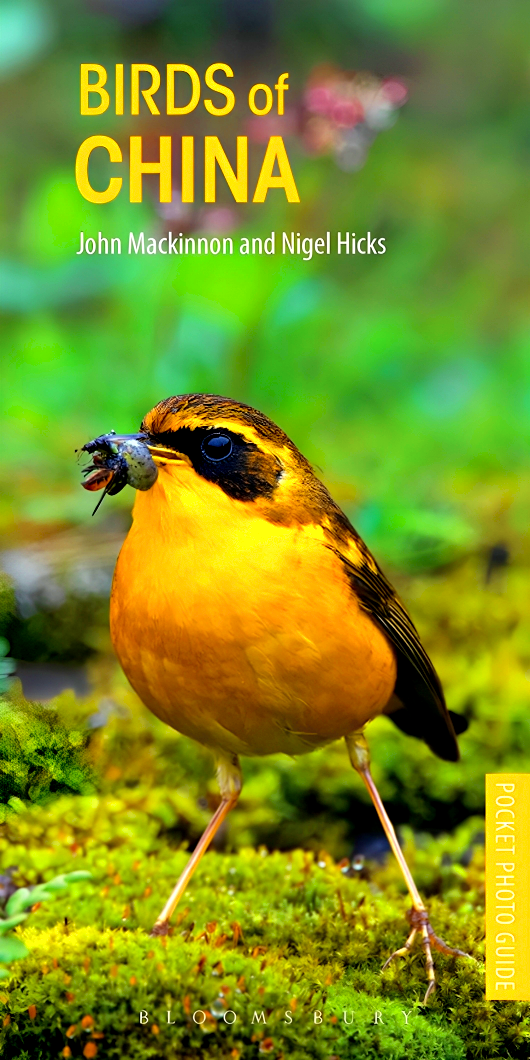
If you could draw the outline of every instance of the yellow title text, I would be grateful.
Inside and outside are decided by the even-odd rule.
[[[174,159],[180,154],[180,195],[183,203],[193,203],[195,199],[195,173],[196,145],[194,135],[180,136],[180,152],[173,136],[160,135],[158,159],[145,160],[142,135],[131,135],[129,139],[128,164],[129,200],[134,203],[143,201],[143,175],[158,175],[160,203],[173,202],[175,182]],[[227,116],[235,107],[236,97],[229,85],[217,80],[215,75],[234,76],[232,68],[223,62],[209,65],[204,75],[204,88],[198,72],[188,64],[167,64],[165,74],[164,114],[172,116],[189,116],[201,103],[208,113],[216,117]],[[206,135],[203,144],[204,203],[215,203],[217,198],[217,177],[219,171],[235,201],[241,203],[249,202],[248,153],[248,137],[236,137],[236,163],[234,169],[217,135]],[[113,110],[118,117],[125,114],[124,64],[115,64],[112,88],[106,68],[99,64],[80,64],[80,111],[82,116],[99,116],[111,108],[111,92],[113,96]],[[109,178],[106,188],[98,190],[91,185],[89,170],[93,151],[104,150],[111,165],[123,165],[123,152],[119,143],[108,135],[91,135],[84,140],[77,153],[75,170],[78,189],[87,201],[103,204],[114,200],[121,192],[124,179],[122,170]],[[250,201],[257,203],[265,202],[269,189],[282,188],[289,203],[298,203],[300,199],[282,135],[273,135],[268,138],[258,178]],[[130,65],[127,113],[139,115],[141,97],[152,116],[161,115],[162,100],[158,97],[162,79],[158,68],[148,63]],[[253,84],[248,93],[248,107],[257,116],[267,115],[273,108],[279,116],[283,116],[289,73],[282,73],[273,87],[263,83]],[[222,98],[213,99],[206,91]]]

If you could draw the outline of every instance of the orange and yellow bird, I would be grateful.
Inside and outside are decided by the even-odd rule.
[[[432,948],[458,956],[467,956],[437,938],[372,777],[364,728],[377,715],[386,714],[405,732],[423,739],[436,755],[453,762],[459,758],[453,718],[447,710],[441,684],[408,613],[358,534],[288,436],[262,413],[242,403],[214,395],[194,394],[166,398],[147,414],[137,435],[102,435],[83,447],[94,459],[86,470],[85,488],[116,494],[128,483],[137,489],[132,525],[118,558],[112,589],[110,615],[112,641],[123,670],[143,703],[167,724],[213,751],[222,800],[155,924],[153,934],[166,934],[171,916],[203,854],[238,798],[242,784],[239,755],[304,754],[344,737],[352,764],[366,785],[412,899],[408,940],[387,960],[408,952],[419,932],[425,951],[429,995],[435,987]]]

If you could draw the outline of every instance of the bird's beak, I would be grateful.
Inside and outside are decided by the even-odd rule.
[[[188,457],[171,448],[147,442],[147,448],[154,462],[158,467],[169,462],[174,462],[189,463]]]
[[[187,458],[173,449],[160,445],[151,443],[148,434],[141,432],[134,434],[129,434],[106,436],[116,448],[117,453],[125,444],[137,442],[143,444],[149,452],[156,465],[160,465],[169,461],[187,461]]]

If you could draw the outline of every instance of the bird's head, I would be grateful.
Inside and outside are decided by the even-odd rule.
[[[86,444],[82,450],[93,456],[93,462],[86,470],[85,488],[115,495],[128,484],[139,490],[148,490],[154,485],[160,468],[177,475],[184,466],[201,479],[213,484],[234,500],[254,504],[270,519],[284,522],[290,512],[296,511],[296,521],[304,522],[314,518],[315,509],[327,508],[331,500],[325,488],[314,475],[311,466],[283,431],[263,414],[247,405],[216,395],[192,394],[167,398],[155,406],[144,418],[138,435],[103,435]]]

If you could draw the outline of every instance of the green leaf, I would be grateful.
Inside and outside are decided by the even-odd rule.
[[[40,896],[35,900],[44,900],[51,895],[47,893],[45,894],[42,892],[55,892],[65,890],[68,885],[64,874],[61,874],[48,881],[41,885],[39,885],[34,889],[34,893],[38,891]]]
[[[9,918],[10,917],[24,911],[26,909],[34,903],[33,892],[26,888],[20,888],[11,895],[6,905],[6,912]]]
[[[36,887],[32,893],[36,896],[38,891],[38,897],[33,897],[35,901],[42,901],[55,896],[54,892],[65,890],[72,883],[79,881],[92,879],[92,874],[84,870],[77,870],[70,873],[58,875],[45,883]]]
[[[0,936],[4,935],[9,931],[27,919],[28,913],[20,913],[12,916],[4,920],[0,920]]]
[[[71,883],[92,879],[92,874],[84,870],[77,870],[67,874],[60,874],[52,879],[36,886],[31,889],[27,888],[19,888],[9,899],[6,906],[6,912],[9,919],[23,913],[21,919],[25,919],[26,912],[30,907],[39,902],[49,901],[55,899],[57,893],[66,890]],[[0,921],[0,935],[5,934],[7,921]]]
[[[72,872],[65,874],[64,879],[68,882],[66,883],[71,883],[83,880],[93,880],[93,874],[86,870],[77,870]]]
[[[0,938],[0,961],[6,963],[12,960],[21,958],[27,955],[29,951],[21,939],[14,937]]]
[[[41,884],[33,888],[31,892],[32,905],[42,902],[54,899],[57,895],[48,890],[48,884]],[[60,888],[56,888],[57,891]]]

